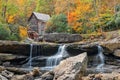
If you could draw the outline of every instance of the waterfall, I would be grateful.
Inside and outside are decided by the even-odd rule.
[[[99,61],[99,63],[96,68],[98,70],[102,69],[102,67],[103,67],[105,62],[103,61],[105,61],[104,58],[105,60],[103,53],[103,48],[102,47],[98,45],[98,55],[96,57],[97,61],[99,59],[98,63]]]
[[[46,61],[46,67],[44,68],[48,69],[51,69],[58,65],[62,59],[64,54],[65,56],[67,53],[66,49],[66,45],[60,45],[58,49],[58,51],[55,55],[48,57],[48,59]]]
[[[32,56],[33,44],[30,44],[30,51],[29,62],[29,66],[31,69],[32,65]]]

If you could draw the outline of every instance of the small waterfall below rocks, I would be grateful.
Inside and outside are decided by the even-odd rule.
[[[32,54],[33,48],[33,44],[30,44],[30,51],[29,62],[29,68],[33,67],[32,66]]]
[[[46,61],[46,66],[47,67],[43,68],[47,70],[52,69],[59,64],[62,59],[64,55],[68,55],[66,49],[66,45],[60,45],[58,49],[58,51],[55,55],[48,57],[48,59]]]
[[[101,70],[103,67],[105,63],[105,61],[104,63],[105,59],[103,53],[103,48],[102,47],[98,45],[98,53],[96,57],[96,59],[98,62],[99,63],[96,68],[97,70]]]

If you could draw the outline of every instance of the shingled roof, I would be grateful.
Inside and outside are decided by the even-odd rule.
[[[50,18],[50,16],[46,14],[41,13],[33,12],[31,16],[33,15],[34,14],[37,19],[45,22],[49,20]],[[31,17],[28,19],[30,20]]]

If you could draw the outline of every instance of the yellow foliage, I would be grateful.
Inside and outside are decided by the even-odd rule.
[[[25,0],[17,0],[18,4],[22,6],[24,4]]]
[[[7,19],[8,23],[13,23],[15,19],[14,17],[16,17],[14,15],[10,15],[9,17],[8,15],[8,21]]]
[[[19,34],[21,38],[22,39],[26,39],[24,38],[28,37],[27,28],[23,27],[24,26],[19,26]]]
[[[79,34],[82,30],[83,26],[83,21],[80,21],[80,18],[81,20],[86,18],[88,20],[86,16],[88,16],[86,14],[90,13],[92,10],[91,6],[92,8],[92,4],[91,3],[87,3],[83,1],[77,0],[75,0],[75,4],[76,6],[72,12],[71,10],[69,14],[68,15],[68,22],[72,27],[74,31],[75,29],[75,32],[79,32]]]

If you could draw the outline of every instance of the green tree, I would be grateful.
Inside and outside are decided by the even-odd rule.
[[[52,32],[50,33],[55,32],[60,32],[58,33],[63,32],[68,32],[70,30],[68,26],[67,25],[67,18],[65,14],[58,14],[60,15],[56,15],[52,16],[52,17],[49,21],[47,25],[46,33],[47,32]]]

